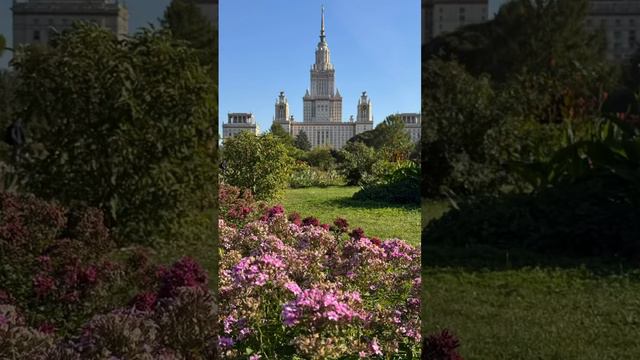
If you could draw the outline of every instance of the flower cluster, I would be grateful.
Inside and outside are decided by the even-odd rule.
[[[222,252],[219,279],[219,346],[225,358],[246,358],[259,359],[284,354],[295,354],[304,358],[319,359],[351,357],[362,358],[418,356],[420,349],[420,253],[418,249],[398,239],[382,240],[367,237],[361,228],[350,229],[347,220],[339,218],[330,226],[313,217],[302,218],[296,213],[288,215],[280,204],[264,211],[263,215],[240,227],[225,221],[224,213],[220,222],[220,244]]]
[[[56,336],[54,326],[46,321],[36,328],[29,327],[13,305],[0,304],[0,358],[54,359],[53,360],[108,358],[165,359],[202,359],[217,358],[216,342],[218,337],[216,305],[213,295],[199,283],[186,281],[193,278],[193,274],[199,274],[201,269],[189,259],[182,259],[161,274],[166,277],[159,279],[158,289],[163,289],[168,273],[173,278],[181,275],[184,279],[164,297],[159,299],[158,292],[147,291],[136,296],[128,307],[119,308],[108,313],[94,316],[82,328],[79,334],[67,338]]]

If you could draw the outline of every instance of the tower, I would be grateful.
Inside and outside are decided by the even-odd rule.
[[[284,94],[284,91],[281,91],[277,100],[275,104],[275,115],[274,120],[275,122],[284,123],[289,120],[289,107],[287,99]]]
[[[342,117],[342,98],[335,86],[335,70],[330,58],[330,51],[326,40],[325,29],[324,7],[321,8],[321,17],[320,40],[317,45],[315,53],[315,62],[312,66],[310,72],[310,87],[303,98],[303,122],[340,122]]]
[[[357,117],[357,122],[373,122],[372,110],[372,106],[371,101],[368,97],[364,90],[358,102]]]

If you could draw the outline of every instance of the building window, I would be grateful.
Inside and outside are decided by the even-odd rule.
[[[634,26],[635,26],[635,19],[631,18],[630,20],[629,18],[629,25]]]
[[[621,32],[619,31],[614,31],[614,38],[616,39],[620,39],[621,37]]]
[[[460,22],[465,22],[466,18],[465,15],[460,15],[459,18]]]
[[[50,18],[48,20],[48,24],[50,25],[54,25],[54,19]]]
[[[606,27],[607,23],[607,20],[605,19],[601,19],[601,25],[602,27]]]
[[[33,24],[38,25],[39,23],[39,18],[34,18],[33,20]]]
[[[459,8],[459,13],[463,14],[464,12],[465,14],[465,9],[466,8],[463,7]]]
[[[622,25],[621,24],[621,20],[620,19],[616,19],[615,21],[615,25],[618,26]]]
[[[33,40],[35,41],[39,41],[40,39],[40,32],[39,30],[35,30],[33,33]]]

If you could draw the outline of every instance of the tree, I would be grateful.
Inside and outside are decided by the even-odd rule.
[[[588,0],[513,0],[503,6],[493,20],[480,24],[466,26],[457,31],[436,38],[429,45],[426,56],[431,57],[439,57],[450,60],[457,59],[474,75],[488,72],[494,80],[502,82],[509,79],[511,75],[526,70],[534,73],[538,73],[570,66],[576,61],[586,68],[604,61],[605,44],[603,34],[589,32],[584,25],[588,7]]]
[[[338,170],[346,177],[348,185],[360,185],[368,176],[372,175],[374,165],[379,159],[374,149],[361,142],[348,142],[343,149],[340,150],[339,157]]]
[[[242,132],[236,136],[224,140],[224,168],[223,179],[227,184],[251,190],[257,199],[264,200],[270,200],[278,197],[287,186],[294,160],[289,156],[285,145],[272,134],[268,133],[264,135],[257,136],[249,132]]]
[[[299,149],[306,151],[310,151],[312,146],[305,131],[300,131],[296,137],[295,140],[295,146]]]
[[[312,166],[319,168],[323,170],[329,170],[334,167],[335,163],[335,158],[333,157],[331,148],[327,146],[321,146],[307,152],[306,157],[306,161]]]
[[[426,65],[423,82],[428,84],[428,90],[423,98],[423,110],[424,114],[422,144],[423,193],[432,196],[440,196],[445,188],[460,194],[465,194],[486,188],[493,178],[485,173],[494,171],[487,163],[487,155],[484,150],[485,135],[500,117],[494,105],[496,95],[487,76],[477,78],[468,73],[463,66],[455,62],[447,62],[439,60],[431,60]]]
[[[217,65],[217,33],[212,27],[209,21],[201,12],[193,0],[172,0],[165,12],[163,17],[160,21],[162,27],[170,30],[174,38],[188,42],[192,48],[198,50],[198,55],[202,64],[208,66]]]
[[[408,133],[406,132],[404,124],[398,116],[392,115],[386,118],[383,122],[379,124],[372,130],[361,133],[351,138],[348,142],[361,142],[377,150],[389,161],[400,161],[408,159],[414,147],[414,145]]]
[[[294,147],[294,139],[280,124],[274,123],[273,123],[270,128],[269,133],[270,133],[277,139],[282,142],[285,146],[290,147]]]
[[[387,160],[395,162],[408,159],[409,156],[414,146],[409,135],[406,130],[404,124],[398,116],[391,115],[375,128],[375,136],[373,137],[371,145],[382,153]]]
[[[201,239],[211,237],[211,220],[202,214],[215,208],[217,158],[211,120],[217,112],[212,94],[213,83],[206,68],[200,65],[193,50],[175,42],[166,31],[145,30],[126,40],[118,40],[114,34],[95,25],[75,24],[72,31],[62,33],[48,48],[36,51],[29,46],[15,56],[14,65],[19,78],[16,99],[19,105],[17,116],[25,120],[29,133],[24,160],[15,164],[27,182],[27,190],[46,199],[56,199],[69,206],[79,202],[102,209],[108,217],[107,221],[119,240],[129,242],[151,242],[178,238],[188,242],[193,236]]]

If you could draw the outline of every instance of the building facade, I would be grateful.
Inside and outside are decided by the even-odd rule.
[[[325,36],[324,9],[322,9],[321,18],[320,40],[315,51],[315,61],[310,70],[310,86],[303,97],[303,121],[296,121],[289,113],[289,102],[282,91],[275,103],[275,115],[273,121],[281,126],[294,137],[301,132],[305,132],[313,148],[321,146],[326,146],[336,149],[342,148],[350,138],[357,134],[373,129],[372,103],[366,92],[362,93],[357,106],[357,118],[342,122],[342,96],[336,87],[335,70],[330,58],[330,50]]]
[[[243,131],[248,131],[258,136],[259,130],[254,115],[251,113],[228,113],[228,122],[223,124],[223,138],[230,138],[235,136]]]
[[[586,28],[593,31],[603,30],[606,37],[607,49],[606,55],[608,60],[615,61],[621,61],[626,59],[638,49],[638,42],[640,39],[640,2],[636,0],[590,0],[588,15],[586,21]]]
[[[13,46],[33,44],[46,44],[55,32],[61,32],[71,27],[74,22],[83,21],[97,24],[110,30],[119,37],[122,38],[128,34],[128,11],[124,4],[121,0],[14,0],[12,8],[13,18]]]
[[[487,21],[489,17],[489,0],[423,0],[422,8],[423,20],[423,43],[425,43],[441,34],[454,31],[466,25],[481,23]]]
[[[421,138],[421,113],[398,113],[394,115],[400,118],[404,125],[406,130],[410,137],[413,142],[418,143]]]

